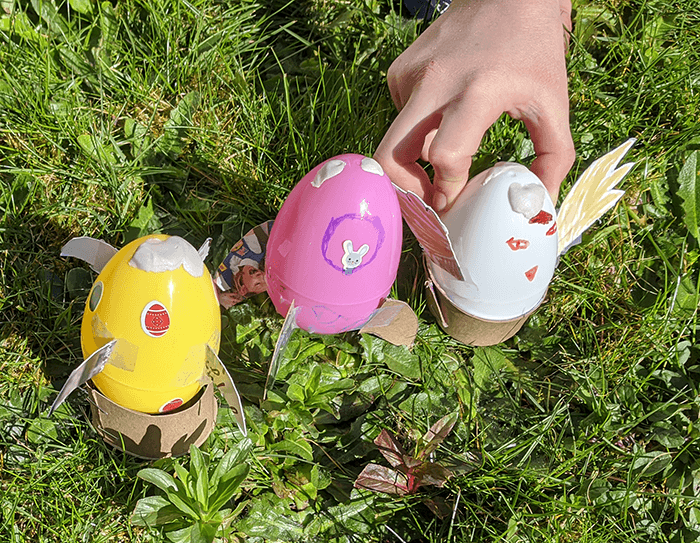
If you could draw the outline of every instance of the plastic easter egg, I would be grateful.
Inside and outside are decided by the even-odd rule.
[[[104,370],[93,377],[93,383],[104,395],[122,407],[146,413],[169,412],[188,402],[199,391],[205,371],[206,350],[207,344],[216,354],[220,340],[220,313],[212,279],[197,250],[182,238],[157,235],[138,239],[128,244],[113,256],[99,274],[88,298],[81,329],[82,350],[85,358],[115,338],[119,340]]]
[[[431,270],[437,283],[457,307],[468,314],[485,320],[502,321],[518,318],[532,311],[542,302],[556,267],[558,252],[556,212],[548,192],[537,176],[526,167],[515,163],[500,163],[472,179],[450,209],[441,218],[448,230],[456,257],[462,268],[466,280],[460,281],[432,263]]]
[[[283,205],[273,225],[267,247],[266,278],[269,294],[278,312],[285,316],[292,301],[300,308],[296,318],[298,326],[310,332],[332,334],[361,327],[387,296],[396,276],[402,245],[402,222],[400,208],[394,187],[377,162],[370,158],[355,154],[346,154],[329,159],[313,169],[296,185]]]

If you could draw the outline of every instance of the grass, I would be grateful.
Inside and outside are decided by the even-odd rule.
[[[698,401],[698,218],[697,151],[700,147],[700,4],[694,1],[578,0],[569,57],[572,132],[579,158],[562,188],[563,195],[588,164],[632,135],[639,140],[630,157],[638,165],[624,182],[625,198],[562,259],[546,302],[512,340],[486,350],[463,346],[441,333],[425,307],[417,244],[408,233],[395,293],[418,311],[421,329],[412,352],[355,333],[330,338],[296,332],[282,362],[273,396],[261,403],[266,368],[282,321],[267,301],[255,299],[223,313],[222,355],[244,395],[252,442],[248,475],[227,505],[219,536],[229,541],[457,542],[476,541],[695,541],[700,535],[700,405]],[[90,427],[86,397],[78,392],[49,419],[48,406],[70,370],[82,361],[79,333],[83,304],[95,274],[59,257],[60,247],[71,237],[90,234],[118,247],[139,235],[157,231],[182,235],[195,245],[212,236],[211,269],[249,228],[274,216],[296,181],[319,161],[342,152],[372,153],[395,114],[385,83],[386,68],[425,25],[406,18],[399,3],[385,0],[302,2],[131,0],[117,2],[0,1],[0,540],[11,542],[160,541],[178,538],[171,526],[139,526],[131,516],[141,498],[164,494],[136,475],[147,466],[174,473],[173,460],[146,463],[108,448]],[[351,489],[355,478],[368,463],[387,464],[371,442],[386,428],[413,454],[432,423],[457,410],[460,419],[433,456],[454,474],[442,487],[422,486],[415,495],[398,496]],[[488,133],[474,168],[485,168],[497,160],[531,160],[522,125],[504,117]],[[213,465],[242,439],[224,410],[203,452]],[[319,387],[305,386],[318,375]]]

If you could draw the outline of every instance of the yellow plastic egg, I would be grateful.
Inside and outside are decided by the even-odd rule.
[[[81,344],[85,358],[114,339],[118,340],[103,371],[93,377],[93,383],[103,394],[123,407],[146,413],[168,412],[188,402],[200,389],[205,372],[207,344],[216,354],[220,341],[220,313],[212,279],[198,252],[185,240],[175,236],[155,235],[138,239],[125,246],[110,259],[99,274],[88,298],[81,328]]]

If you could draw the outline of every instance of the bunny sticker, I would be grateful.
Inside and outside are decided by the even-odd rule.
[[[348,240],[343,241],[344,254],[341,261],[343,268],[343,272],[347,275],[351,274],[353,270],[361,265],[363,256],[368,252],[370,248],[368,244],[363,244],[356,252],[354,249],[352,240]]]

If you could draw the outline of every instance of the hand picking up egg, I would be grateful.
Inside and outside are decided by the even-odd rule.
[[[560,257],[579,236],[618,201],[624,191],[613,189],[633,167],[632,163],[616,167],[636,140],[630,140],[593,163],[576,182],[557,213],[544,185],[527,167],[513,163],[500,163],[471,179],[450,209],[440,217],[415,194],[398,189],[403,215],[425,251],[428,273],[429,305],[446,331],[464,343],[476,345],[493,345],[514,335],[533,311],[542,303]]]

